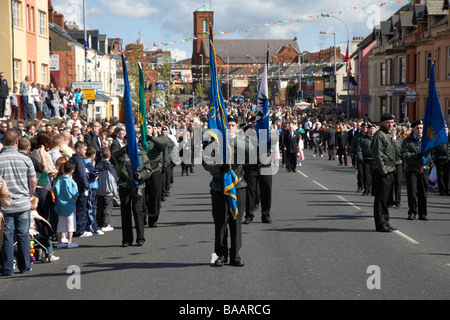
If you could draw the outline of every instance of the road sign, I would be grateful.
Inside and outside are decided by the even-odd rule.
[[[82,89],[101,90],[102,88],[102,82],[92,82],[86,81],[88,82],[71,82],[70,85],[72,88],[77,89],[81,88]]]
[[[161,82],[157,82],[156,85],[156,90],[159,91],[163,91],[167,88],[166,87],[165,83]]]
[[[82,90],[82,92],[83,92],[85,96],[84,99],[87,100],[95,100],[95,90],[89,89],[87,90]]]

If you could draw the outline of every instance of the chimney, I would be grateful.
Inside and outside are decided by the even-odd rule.
[[[53,23],[57,25],[63,29],[64,29],[64,15],[56,12],[56,10],[53,15]]]
[[[49,23],[54,23],[53,17],[54,9],[52,5],[52,1],[50,0],[48,0],[48,15]]]

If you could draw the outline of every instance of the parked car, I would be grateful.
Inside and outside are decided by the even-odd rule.
[[[246,100],[244,96],[240,95],[234,95],[236,96],[231,96],[230,99],[231,102],[236,102],[240,103],[241,102],[245,102]]]
[[[174,100],[173,105],[174,107],[178,107],[182,105],[181,104],[179,100]]]

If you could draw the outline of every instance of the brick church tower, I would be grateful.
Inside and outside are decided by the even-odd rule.
[[[214,15],[213,11],[209,8],[203,5],[193,13],[194,19],[194,36],[192,58],[192,65],[199,66],[202,64],[202,56],[200,55],[202,51],[202,39],[205,34],[209,33],[210,29],[213,30],[214,22]],[[199,79],[201,75],[201,67],[193,68],[193,79]],[[210,62],[206,61],[206,56],[203,56],[203,66]]]

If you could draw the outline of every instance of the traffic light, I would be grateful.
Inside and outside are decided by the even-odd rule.
[[[188,100],[188,107],[191,108],[195,105],[192,104],[194,104],[194,100],[193,97],[189,97]]]

